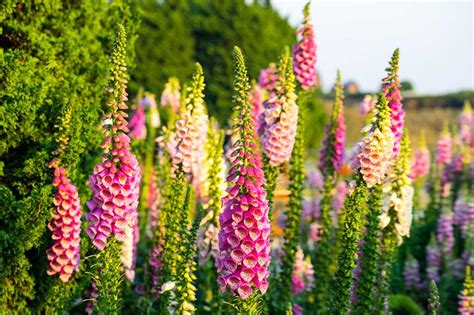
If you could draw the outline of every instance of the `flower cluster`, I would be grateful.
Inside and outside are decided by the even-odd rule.
[[[262,143],[263,151],[269,159],[269,165],[274,167],[289,161],[295,141],[298,117],[298,107],[296,103],[297,96],[295,92],[295,78],[292,72],[291,63],[291,58],[287,50],[280,60],[278,68],[278,83],[275,97],[268,99],[265,103],[265,109],[261,116],[262,121],[260,130],[262,134]]]
[[[403,135],[401,143],[401,151],[398,157],[394,162],[392,167],[392,171],[389,175],[390,181],[385,185],[384,190],[386,194],[383,203],[381,218],[380,218],[382,228],[386,228],[393,219],[394,227],[400,242],[401,243],[403,236],[409,236],[413,215],[412,211],[413,205],[414,190],[412,186],[412,182],[409,176],[411,172],[411,157],[410,142],[406,131]],[[392,210],[396,213],[391,212]]]
[[[259,74],[259,76],[258,85],[269,93],[270,93],[270,96],[274,96],[271,94],[274,93],[274,92],[277,87],[278,74],[277,67],[275,63],[271,63],[268,67],[261,70]]]
[[[435,161],[437,166],[440,167],[450,163],[452,158],[452,139],[449,130],[445,128],[437,142],[436,147],[436,152]]]
[[[377,97],[374,95],[365,95],[364,98],[359,105],[359,110],[362,115],[365,115],[372,111],[375,107],[377,102]]]
[[[300,248],[298,248],[295,257],[294,268],[292,282],[292,292],[294,295],[299,294],[305,291],[309,291],[313,287],[314,277],[314,273],[313,266],[309,258],[309,256],[305,258],[304,251]]]
[[[161,124],[160,117],[157,106],[155,95],[150,93],[145,93],[145,96],[141,99],[140,100],[139,104],[145,107],[145,109],[149,109],[150,121],[150,126],[154,128],[158,128]]]
[[[48,224],[48,228],[52,232],[53,246],[47,252],[47,256],[49,263],[47,273],[50,275],[59,274],[59,278],[65,283],[69,280],[74,270],[78,270],[80,258],[80,250],[81,212],[80,200],[76,188],[67,177],[67,173],[66,169],[57,165],[57,161],[53,160],[50,166],[55,168],[53,184],[56,188],[56,190],[53,201],[54,205],[54,212],[52,221]]]
[[[219,237],[219,253],[217,260],[218,282],[222,291],[225,291],[227,287],[235,294],[239,295],[241,299],[246,299],[257,289],[264,294],[268,287],[267,279],[269,275],[268,266],[270,262],[270,243],[269,239],[270,229],[268,217],[268,203],[263,185],[265,185],[265,179],[262,169],[263,165],[257,150],[256,137],[250,112],[250,106],[248,99],[249,83],[241,49],[234,47],[234,71],[235,75],[234,88],[235,92],[234,101],[240,110],[240,114],[236,119],[234,130],[239,133],[239,137],[233,147],[231,168],[227,179],[229,183],[228,194],[222,199],[223,211],[219,218],[220,226]]]
[[[474,227],[474,200],[468,200],[465,196],[460,196],[456,201],[454,207],[453,220],[453,224],[458,225],[461,230],[463,238],[465,238],[468,236],[470,227]],[[474,234],[469,236],[474,237]],[[472,228],[471,231],[472,233]]]
[[[125,111],[127,107],[126,103],[127,99],[126,86],[127,81],[125,72],[126,68],[124,57],[125,53],[125,29],[121,27],[115,45],[112,60],[113,67],[111,71],[113,75],[112,82],[113,88],[106,89],[112,96],[108,103],[110,111],[106,116],[106,120],[104,124],[104,133],[107,137],[102,146],[104,153],[102,162],[96,166],[89,180],[93,195],[93,199],[86,203],[91,211],[85,217],[90,224],[86,231],[95,246],[101,251],[106,246],[108,237],[111,233],[119,240],[125,241],[130,234],[125,232],[128,226],[133,228],[137,221],[136,211],[138,203],[141,173],[137,158],[130,152],[130,139],[127,135],[128,130]]]
[[[181,106],[181,101],[180,84],[178,79],[174,77],[171,77],[166,84],[161,96],[161,106],[166,107],[170,107],[175,114],[179,112],[180,104]]]
[[[335,100],[330,124],[326,128],[326,136],[322,144],[322,148],[320,152],[320,168],[323,174],[330,175],[334,175],[333,173],[338,171],[342,166],[344,159],[345,137],[345,129],[344,114],[343,99],[344,99],[342,83],[340,72],[338,72],[336,85],[335,86]]]
[[[414,156],[412,166],[412,170],[410,176],[413,180],[428,175],[430,167],[430,152],[426,146],[426,143],[424,133],[422,133],[419,143],[418,149],[414,152]]]
[[[263,88],[258,85],[254,85],[250,91],[250,100],[249,100],[252,107],[251,113],[254,121],[254,126],[256,130],[260,130],[260,119],[259,119],[264,110],[263,102],[264,102],[267,92]]]
[[[443,255],[449,255],[454,247],[455,240],[454,238],[453,219],[453,215],[451,211],[447,209],[442,209],[444,210],[439,217],[438,221],[438,225],[436,233],[436,238],[441,247]]]
[[[294,65],[293,70],[297,79],[300,83],[303,90],[311,89],[316,87],[318,83],[318,79],[316,67],[317,58],[316,57],[316,52],[317,48],[314,37],[314,31],[309,10],[309,2],[304,9],[304,21],[303,25],[297,34],[301,35],[299,43],[293,47],[293,61]]]
[[[463,110],[459,116],[459,135],[462,142],[467,145],[474,145],[474,113],[472,110],[471,105],[468,100],[464,104]]]
[[[393,54],[390,63],[390,67],[386,69],[388,73],[387,77],[383,79],[383,92],[389,105],[391,113],[391,127],[394,137],[393,155],[395,159],[400,151],[400,144],[403,133],[405,112],[403,111],[402,98],[400,88],[401,86],[398,73],[399,69],[399,49],[396,49]]]
[[[434,280],[435,282],[439,282],[440,280],[440,276],[439,274],[441,266],[442,261],[441,260],[441,254],[437,243],[435,237],[432,237],[426,249],[427,254],[426,258],[427,266],[426,270],[428,279]]]
[[[205,87],[204,82],[203,70],[200,64],[196,64],[196,68],[194,73],[192,86],[188,88],[188,93],[185,102],[185,110],[181,118],[176,121],[175,126],[176,130],[170,137],[168,144],[168,149],[172,159],[172,171],[173,175],[179,169],[185,173],[192,176],[193,182],[197,183],[199,180],[199,173],[204,151],[206,140],[209,120],[204,107],[204,96],[203,91]]]
[[[125,269],[125,275],[129,281],[133,281],[135,277],[136,250],[136,245],[139,240],[138,219],[138,215],[135,210],[132,214],[132,219],[131,224],[125,225],[124,230],[125,238],[124,236],[123,243],[121,253],[121,261]]]
[[[377,105],[374,110],[375,112],[370,124],[363,129],[363,132],[368,132],[366,136],[356,145],[351,163],[351,165],[355,172],[360,172],[368,188],[381,183],[385,176],[392,156],[393,146],[393,134],[390,128],[390,116],[389,109],[385,97],[382,93],[378,99]]]
[[[140,104],[139,104],[136,111],[135,112],[131,118],[129,124],[129,128],[130,130],[129,135],[133,138],[139,140],[145,140],[146,138],[147,131],[146,126],[146,119],[145,115],[144,106]]]
[[[409,256],[405,262],[403,272],[405,287],[406,289],[410,289],[419,290],[423,289],[423,283],[421,282],[419,264],[417,259],[410,255]]]
[[[99,294],[95,279],[91,279],[91,286],[88,288],[87,293],[87,300],[85,309],[85,313],[88,315],[92,315],[94,314],[95,300],[98,298]]]
[[[337,216],[342,210],[344,205],[345,198],[348,193],[348,188],[345,182],[343,181],[339,181],[341,182],[337,182],[334,195],[332,201],[332,207],[334,211],[335,217],[332,219],[336,222]]]
[[[223,157],[223,150],[222,146],[223,138],[223,134],[219,133],[216,129],[210,127],[206,145],[206,161],[203,165],[201,176],[202,187],[200,189],[203,207],[206,212],[205,216],[201,222],[201,228],[198,233],[198,240],[199,262],[202,266],[208,260],[209,254],[216,259],[218,252],[218,237],[219,225],[218,218],[221,211],[221,199],[225,192],[226,187],[225,178],[225,163]]]

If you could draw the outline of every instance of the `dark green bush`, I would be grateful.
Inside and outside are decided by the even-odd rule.
[[[0,313],[58,313],[61,308],[73,306],[72,299],[77,297],[87,284],[87,275],[82,271],[65,285],[60,284],[58,279],[46,275],[46,250],[51,244],[50,234],[46,227],[51,218],[52,200],[52,171],[46,166],[53,157],[51,152],[55,149],[54,138],[57,129],[55,125],[66,107],[70,107],[72,111],[71,127],[68,131],[70,142],[62,157],[63,165],[70,170],[70,177],[79,190],[83,204],[89,195],[87,179],[95,162],[100,156],[99,144],[101,136],[98,130],[99,122],[105,103],[104,89],[108,73],[108,56],[117,24],[123,22],[132,35],[137,27],[135,7],[131,0],[106,1],[90,0],[63,0],[16,1],[6,0],[0,6],[0,215]],[[86,255],[88,240],[83,236],[82,255]],[[129,41],[132,53],[135,36],[130,36]]]

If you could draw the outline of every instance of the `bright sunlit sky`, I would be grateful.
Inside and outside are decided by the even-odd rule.
[[[380,85],[380,81],[385,74],[384,70],[394,49],[400,47],[400,75],[402,80],[410,80],[419,94],[438,94],[474,88],[473,14],[474,6],[471,1],[396,1],[370,1],[356,0],[350,1],[312,0],[311,11],[315,28],[315,34],[318,47],[318,68],[321,74],[323,85],[326,90],[334,83],[337,68],[341,70],[344,81],[353,80],[357,82],[362,91],[377,91]],[[273,0],[272,4],[294,25],[299,25],[306,0]]]

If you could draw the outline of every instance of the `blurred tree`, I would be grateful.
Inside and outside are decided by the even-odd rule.
[[[406,81],[401,81],[401,91],[413,91],[414,89],[414,87],[412,83],[410,82],[412,81],[404,80]]]
[[[164,1],[150,0],[141,0],[140,4],[143,14],[143,21],[139,31],[140,38],[137,43],[137,67],[132,76],[133,83],[132,92],[137,90],[139,85],[152,92],[160,94],[169,76],[175,76],[182,80],[190,78],[193,62],[198,61],[203,65],[206,81],[206,101],[211,114],[215,115],[222,123],[230,116],[231,102],[232,64],[230,57],[233,45],[241,46],[248,59],[249,74],[253,78],[257,78],[259,71],[277,58],[284,48],[295,43],[295,29],[266,2],[256,1],[252,3],[242,0],[168,0]]]
[[[142,20],[138,32],[139,36],[136,43],[136,67],[132,74],[132,79],[130,85],[132,92],[137,92],[141,85],[148,91],[160,95],[165,83],[169,77],[174,76],[181,80],[190,79],[194,66],[194,40],[188,19],[190,15],[189,5],[187,0],[169,0],[165,1],[149,0],[140,0],[141,16]]]

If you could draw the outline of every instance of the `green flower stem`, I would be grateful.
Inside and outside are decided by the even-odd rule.
[[[268,204],[269,210],[269,219],[272,220],[273,214],[274,194],[276,189],[277,183],[277,179],[280,171],[280,167],[276,166],[270,166],[268,162],[270,161],[268,159],[265,155],[263,160],[264,164],[264,171],[266,182],[265,189],[267,193]]]
[[[380,265],[379,292],[376,309],[380,310],[384,310],[385,315],[388,311],[388,300],[390,293],[390,282],[392,271],[392,266],[398,242],[398,238],[396,233],[394,229],[387,229],[387,228],[383,230],[382,243],[381,258],[379,261]]]
[[[178,274],[178,267],[180,248],[180,239],[179,230],[180,220],[176,219],[181,217],[182,207],[185,197],[186,189],[186,178],[182,172],[176,172],[175,177],[167,183],[167,187],[165,188],[164,205],[160,212],[160,218],[159,227],[165,227],[164,233],[158,227],[157,232],[157,237],[163,239],[163,244],[161,256],[162,261],[161,280],[161,284],[171,281],[176,281]],[[167,291],[159,296],[157,304],[160,311],[165,312],[170,301],[171,292]]]
[[[299,230],[301,217],[304,183],[304,132],[303,113],[301,112],[298,120],[298,124],[295,144],[290,161],[290,194],[288,208],[286,212],[286,226],[284,232],[284,237],[285,241],[283,245],[284,254],[282,257],[282,272],[277,281],[278,286],[275,291],[277,299],[276,302],[281,307],[281,311],[291,312],[292,308],[292,278],[294,267],[295,256],[299,239]]]
[[[323,194],[321,202],[320,214],[321,234],[321,239],[319,242],[314,254],[314,264],[316,267],[314,276],[316,285],[314,287],[313,291],[316,305],[324,305],[328,298],[328,288],[332,277],[331,266],[335,257],[333,253],[332,247],[334,239],[333,239],[331,231],[332,224],[331,215],[333,191],[335,184],[335,180],[333,176],[327,175],[324,180]],[[315,310],[317,314],[328,314],[327,309],[323,308],[319,308]]]
[[[98,291],[98,295],[94,310],[98,314],[118,314],[121,312],[122,304],[122,299],[121,295],[123,279],[123,272],[120,258],[121,250],[121,243],[114,238],[111,238],[107,246],[97,254],[96,258],[97,260],[93,267],[94,269],[94,278]]]
[[[338,269],[332,282],[330,288],[330,298],[328,302],[329,310],[331,314],[349,314],[350,298],[352,294],[350,289],[354,280],[353,269],[356,267],[358,244],[361,238],[361,232],[364,210],[366,208],[367,196],[367,188],[361,176],[359,175],[354,192],[348,197],[345,203],[345,217],[343,225],[342,244],[338,258]]]
[[[381,235],[380,222],[380,217],[382,205],[381,197],[382,197],[381,185],[376,185],[369,190],[367,221],[367,229],[363,238],[364,242],[362,246],[361,268],[362,272],[356,288],[357,302],[355,308],[355,314],[365,314],[380,313],[381,309],[377,309],[377,294],[376,290],[380,277],[380,270],[378,265],[380,257],[379,252]]]
[[[440,310],[441,305],[440,304],[440,299],[435,280],[431,280],[430,285],[428,304],[428,310],[430,315],[438,315]]]
[[[197,311],[192,303],[196,300],[196,289],[193,283],[196,279],[195,275],[196,265],[194,259],[196,252],[196,236],[202,216],[202,210],[198,215],[190,231],[188,218],[191,211],[193,196],[191,186],[187,185],[185,198],[181,208],[179,220],[180,221],[179,225],[181,240],[179,249],[177,269],[177,274],[176,283],[177,281],[176,297],[178,304],[177,310],[179,314],[186,314]]]

